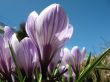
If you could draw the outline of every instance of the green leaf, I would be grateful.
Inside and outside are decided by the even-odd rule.
[[[69,66],[69,71],[68,69],[70,77],[71,79],[72,76],[72,68],[70,64]]]
[[[105,51],[102,55],[93,62],[90,64],[81,72],[79,77],[77,81],[75,82],[82,82],[84,79],[94,68],[96,66],[109,54],[110,54],[110,47],[109,49]]]
[[[69,69],[68,69],[70,77],[69,75],[69,82],[71,82],[73,79],[72,73],[73,73],[71,65],[69,65]]]
[[[38,82],[41,82],[42,80],[42,74],[40,73],[39,75]]]
[[[52,76],[56,76],[59,71],[58,68],[59,70],[60,64],[59,62],[53,71]]]
[[[97,66],[94,68],[98,69],[105,70],[110,70],[110,67],[106,66]]]
[[[25,82],[26,78],[26,76],[24,77],[22,82]]]
[[[85,68],[90,62],[91,56],[91,53],[90,53],[87,60]]]

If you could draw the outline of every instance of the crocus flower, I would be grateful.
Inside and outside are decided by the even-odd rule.
[[[32,39],[36,46],[38,50],[39,54],[39,59],[41,66],[42,73],[47,72],[47,69],[50,62],[51,64],[51,62],[54,58],[56,56],[61,55],[57,53],[61,48],[67,40],[71,38],[73,31],[73,29],[69,23],[68,18],[62,7],[58,4],[53,4],[49,6],[42,11],[39,15],[34,11],[30,14],[26,23],[26,31],[29,37]],[[53,61],[53,62],[57,62],[55,61],[57,60]]]
[[[65,48],[63,50],[63,56],[62,61],[64,66],[64,64],[67,65],[68,64],[72,66],[73,71],[76,75],[76,77],[77,77],[80,71],[80,67],[82,63],[85,58],[86,53],[86,49],[84,47],[80,53],[80,51],[78,47],[79,46],[74,46],[71,51],[69,49]]]
[[[25,76],[26,74],[27,78],[31,78],[34,70],[35,68],[36,60],[36,56],[37,52],[34,45],[33,46],[33,42],[30,40],[32,39],[30,39],[27,37],[26,37],[19,42],[16,36],[16,34],[13,34],[12,37],[11,43],[13,48],[16,55],[15,58],[16,56],[16,61],[21,70],[23,75]]]
[[[3,76],[3,78],[9,82],[12,82],[12,78],[11,77],[12,71],[14,71],[14,64],[12,59],[10,50],[9,49],[8,42],[10,42],[11,38],[11,37],[13,33],[9,27],[7,26],[6,25],[4,29],[4,33],[1,37],[0,35],[0,72]]]

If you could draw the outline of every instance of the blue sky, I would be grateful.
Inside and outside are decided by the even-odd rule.
[[[103,42],[102,38],[106,40],[104,41],[110,41],[110,0],[0,0],[0,21],[4,22],[6,24],[12,27],[18,26],[21,22],[26,21],[26,20],[28,16],[31,11],[35,10],[39,13],[46,7],[51,4],[54,3],[59,3],[63,7],[67,14],[70,20],[70,23],[73,25],[74,29],[74,33],[72,38],[68,43],[67,41],[66,47],[71,48],[72,48],[72,46],[78,45],[81,49],[84,45],[87,48],[88,52],[94,52],[94,50],[98,53],[103,45],[104,42]]]

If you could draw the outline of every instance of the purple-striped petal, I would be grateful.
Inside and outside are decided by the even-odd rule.
[[[36,56],[37,52],[35,46],[34,46],[32,41],[30,41],[32,40],[26,37],[19,42],[15,34],[14,34],[12,38],[12,45],[16,55],[16,59],[18,60],[16,60],[21,69],[23,69],[27,75],[31,75],[32,74],[35,67],[35,65],[37,61],[36,59],[38,58],[36,57],[37,55]]]
[[[75,60],[75,65],[79,65],[78,66],[80,65],[81,57],[81,53],[78,47],[79,46],[76,46],[72,48],[71,52]]]
[[[43,38],[42,44],[45,43],[43,44],[47,44],[51,42],[53,43],[54,40],[58,38],[55,38],[55,34],[63,31],[67,26],[67,18],[66,14],[59,4],[53,4],[49,6],[42,11],[38,17],[36,25],[37,29],[37,33],[39,37],[41,37],[42,40]]]
[[[16,55],[16,60],[18,64],[20,67],[21,68],[25,66],[27,64],[24,64],[25,60],[24,62],[24,57],[26,57],[22,54],[24,54],[24,50],[22,46],[18,40],[16,36],[16,34],[13,34],[11,43],[13,48]],[[18,61],[19,61],[19,62],[18,63]]]
[[[9,26],[5,26],[4,29],[4,34],[3,38],[5,42],[5,47],[8,47],[9,45],[10,40],[11,42],[11,38],[14,32],[12,30]]]
[[[8,40],[11,38],[14,32],[12,30],[9,26],[5,26],[4,29],[4,38]]]
[[[83,62],[86,57],[86,48],[84,46],[81,52],[82,57],[81,60],[81,64]]]
[[[38,44],[40,49],[41,55],[42,60],[45,60],[45,58],[48,58],[52,56],[52,55],[56,50],[57,49],[62,46],[64,45],[65,39],[70,38],[72,34],[72,28],[69,28],[68,23],[67,17],[66,14],[63,9],[59,4],[53,4],[49,6],[41,12],[36,21],[36,36]],[[49,52],[46,54],[44,53]],[[69,32],[70,34],[67,33]],[[47,50],[44,49],[49,49]]]
[[[62,65],[64,65],[68,64],[72,66],[73,70],[75,70],[75,59],[68,48],[64,48],[63,51],[64,57],[63,55],[62,61]]]
[[[3,75],[3,77],[8,80],[9,78],[11,79],[11,73],[12,73],[12,71],[14,71],[14,67],[15,67],[12,59],[11,54],[9,49],[8,43],[10,41],[10,38],[11,38],[10,30],[9,30],[10,28],[8,28],[8,29],[5,27],[5,33],[4,33],[4,36],[0,36],[0,73]],[[7,30],[6,30],[7,29]],[[9,35],[8,35],[9,34]],[[6,77],[7,76],[7,77]]]
[[[32,11],[28,17],[26,24],[26,28],[25,28],[27,33],[29,37],[31,37],[32,40],[35,41],[35,45],[37,42],[36,37],[36,33],[35,22],[37,19],[38,15],[34,10],[33,13]]]
[[[26,37],[27,38],[24,38],[21,42],[21,44],[24,50],[24,54],[22,54],[26,57],[24,57],[25,63],[24,63],[26,66],[24,68],[26,72],[30,73],[31,72],[32,73],[35,67],[36,61],[37,63],[36,57],[37,51],[34,50],[36,50],[35,47],[30,39]],[[23,63],[23,62],[22,61],[22,63]]]
[[[69,23],[68,18],[65,12],[62,7],[58,4],[53,4],[49,6],[42,11],[39,15],[39,16],[34,12],[31,13],[28,18],[26,25],[26,31],[29,37],[32,39],[36,46],[38,50],[39,54],[38,53],[39,57],[39,60],[41,64],[41,69],[46,68],[46,70],[48,66],[51,61],[54,62],[54,61],[56,62],[55,58],[53,57],[60,57],[56,55],[61,55],[59,54],[55,54],[58,53],[60,49],[61,51],[61,48],[67,40],[71,38],[73,32],[73,28],[72,27]]]

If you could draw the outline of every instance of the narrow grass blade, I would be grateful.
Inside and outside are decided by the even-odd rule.
[[[86,66],[85,67],[90,63],[91,55],[91,53],[90,53],[87,59]]]
[[[41,82],[42,80],[42,74],[39,74],[38,82]]]
[[[106,66],[97,66],[94,68],[98,69],[105,70],[110,70],[110,67]]]

